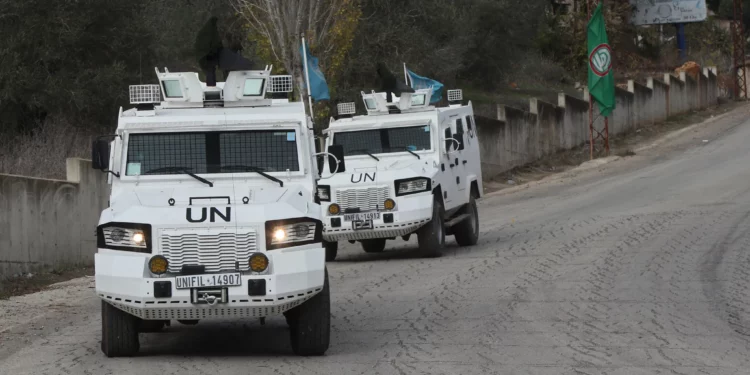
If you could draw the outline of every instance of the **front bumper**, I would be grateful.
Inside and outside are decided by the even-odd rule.
[[[373,220],[373,228],[355,230],[352,221],[345,220],[344,214],[324,217],[323,222],[323,239],[329,242],[333,242],[345,240],[360,240],[382,238],[390,238],[402,236],[412,233],[430,221],[432,217],[432,209],[433,197],[431,193],[417,195],[405,196],[395,198],[397,210],[393,211],[382,211],[379,219]],[[341,225],[333,228],[331,219],[340,218]],[[385,222],[385,214],[393,214],[393,222]],[[327,204],[324,208],[327,213]]]
[[[118,252],[100,252],[95,255],[96,285],[96,294],[105,301],[122,310],[145,320],[179,320],[235,318],[258,318],[282,313],[301,304],[322,290],[325,276],[325,250],[321,248],[299,250],[295,249],[274,250],[265,253],[269,258],[273,273],[268,275],[242,274],[242,285],[227,287],[227,303],[212,305],[191,303],[191,289],[175,289],[175,277],[153,277],[147,269],[147,264],[150,254],[133,254]],[[154,283],[158,281],[171,281],[171,297],[155,298]],[[249,280],[264,279],[266,287],[265,296],[249,296]]]

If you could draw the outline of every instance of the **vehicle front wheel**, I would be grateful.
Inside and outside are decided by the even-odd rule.
[[[362,240],[361,243],[363,250],[368,253],[378,253],[382,252],[385,248],[386,243],[386,239],[376,239]]]
[[[326,257],[326,261],[332,261],[336,259],[338,248],[338,242],[331,242],[323,241],[324,249],[325,247]]]
[[[469,217],[454,226],[453,231],[456,241],[461,246],[473,246],[478,242],[479,232],[479,223],[478,212],[475,198],[472,195],[469,202],[464,209],[464,213],[469,214]]]
[[[441,255],[441,251],[445,244],[444,215],[443,205],[436,196],[433,202],[433,209],[431,221],[422,227],[417,231],[419,251],[424,257],[437,257]]]
[[[295,354],[303,356],[317,356],[322,355],[328,350],[330,339],[330,296],[328,274],[326,269],[323,290],[307,301],[284,314],[290,327],[290,336],[292,348]]]
[[[138,353],[139,349],[138,326],[140,319],[113,306],[106,302],[102,301],[101,315],[102,323],[102,331],[101,348],[103,353],[108,357],[125,357],[132,356]]]

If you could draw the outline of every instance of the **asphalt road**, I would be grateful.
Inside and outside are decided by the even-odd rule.
[[[79,279],[45,292],[0,302],[0,374],[415,374],[729,374],[750,373],[748,346],[750,338],[750,172],[750,109],[743,107],[721,119],[697,127],[636,156],[509,193],[494,194],[480,201],[481,242],[473,248],[459,248],[451,238],[443,258],[423,260],[416,257],[413,244],[395,240],[384,254],[371,255],[350,244],[340,252],[340,260],[329,264],[332,295],[332,346],[325,357],[300,358],[291,354],[284,319],[270,319],[264,327],[256,321],[208,323],[188,328],[177,323],[162,333],[141,335],[142,356],[125,359],[106,359],[99,350],[100,317],[91,279]]]

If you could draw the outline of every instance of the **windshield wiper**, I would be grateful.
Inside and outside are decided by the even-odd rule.
[[[153,174],[163,172],[181,172],[188,175],[201,182],[213,187],[213,183],[191,172],[191,168],[183,167],[163,167],[154,169],[145,172],[144,175]]]
[[[279,179],[264,172],[263,168],[256,167],[243,165],[224,165],[219,167],[221,170],[228,169],[237,169],[245,171],[255,172],[264,177],[272,181],[279,183],[280,187],[283,187],[283,182]]]
[[[368,149],[357,149],[355,150],[351,150],[348,152],[362,152],[366,154],[371,157],[377,161],[381,160],[380,159],[376,157],[371,153],[370,153]]]
[[[391,147],[390,149],[400,150],[405,151],[413,155],[419,159],[421,160],[421,157],[417,154],[407,147]]]

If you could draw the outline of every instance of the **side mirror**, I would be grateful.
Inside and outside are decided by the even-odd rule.
[[[461,143],[456,139],[451,137],[447,137],[446,139],[445,137],[446,147],[446,154],[449,155],[453,154],[458,152]],[[450,150],[450,144],[455,142],[455,146],[453,150]]]
[[[330,173],[340,173],[346,171],[344,157],[344,150],[342,145],[332,145],[328,147],[327,152],[335,157],[335,159],[330,156],[328,157],[329,165],[329,169]],[[336,158],[339,161],[338,166],[338,170],[336,167]]]
[[[107,171],[109,168],[109,142],[104,139],[98,139],[93,142],[92,149],[92,168],[103,171]]]

